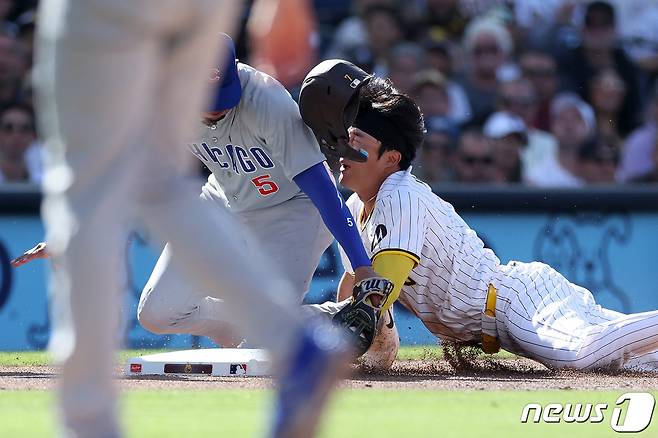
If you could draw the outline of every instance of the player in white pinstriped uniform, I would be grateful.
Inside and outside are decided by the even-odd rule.
[[[362,240],[379,274],[392,280],[396,286],[386,305],[391,305],[396,298],[422,321],[431,332],[442,339],[481,344],[484,351],[493,352],[500,348],[532,358],[552,368],[611,368],[655,369],[658,346],[658,311],[625,315],[598,306],[589,290],[572,283],[547,264],[514,262],[502,265],[494,253],[488,249],[448,203],[433,194],[430,188],[412,175],[409,165],[419,144],[417,133],[422,124],[419,112],[417,119],[409,116],[411,99],[397,97],[398,103],[391,104],[390,96],[394,91],[379,80],[380,94],[369,101],[368,87],[364,88],[360,112],[350,132],[352,146],[365,149],[370,157],[365,164],[341,159],[341,183],[356,192],[346,202],[360,226]],[[351,285],[349,261],[344,259],[345,271],[338,298],[344,298]],[[377,260],[384,257],[390,260],[384,267],[378,266]]]

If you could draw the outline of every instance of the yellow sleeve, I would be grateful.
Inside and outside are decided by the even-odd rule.
[[[389,280],[394,284],[393,290],[387,299],[383,306],[384,310],[388,309],[399,297],[402,287],[408,278],[411,271],[420,261],[412,254],[404,251],[392,250],[385,250],[376,254],[373,259],[372,266],[376,273]]]

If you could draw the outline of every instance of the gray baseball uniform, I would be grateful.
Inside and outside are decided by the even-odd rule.
[[[199,140],[188,145],[193,154],[206,165],[212,173],[203,189],[204,195],[223,204],[228,203],[230,210],[236,212],[267,208],[284,202],[300,194],[300,188],[291,180],[299,173],[325,160],[311,130],[303,123],[296,103],[284,87],[273,78],[245,64],[238,63],[238,72],[243,91],[239,105],[232,109],[216,125],[200,127]]]
[[[239,62],[238,72],[243,92],[240,103],[215,125],[209,126],[202,124],[198,135],[199,141],[188,144],[189,149],[212,172],[202,190],[202,198],[234,213],[251,237],[244,236],[245,245],[251,245],[264,253],[293,285],[295,292],[301,299],[307,291],[322,254],[333,240],[319,213],[310,200],[292,180],[296,175],[325,160],[311,130],[302,122],[297,105],[285,88],[271,77]],[[138,308],[138,318],[144,327],[156,333],[184,333],[210,337],[220,344],[227,342],[227,327],[221,301],[211,297],[204,291],[190,290],[190,282],[171,266],[168,250],[165,249],[143,291]]]
[[[406,252],[418,262],[401,291],[399,300],[422,321],[430,331],[441,338],[462,341],[479,341],[484,333],[498,339],[504,349],[530,357],[551,367],[591,368],[614,366],[649,369],[655,369],[658,346],[658,311],[627,315],[601,308],[587,289],[571,283],[547,264],[514,262],[502,266],[492,250],[486,248],[473,230],[464,222],[451,205],[433,194],[429,186],[419,181],[408,171],[399,171],[389,176],[380,187],[372,214],[360,224],[362,240],[371,257],[381,251]],[[346,203],[356,219],[361,213],[363,203],[355,193]],[[486,304],[491,295],[491,288],[498,290],[494,316],[485,314]],[[351,271],[348,260],[342,253],[345,270]]]

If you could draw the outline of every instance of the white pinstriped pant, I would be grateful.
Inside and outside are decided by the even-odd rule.
[[[528,263],[512,262],[501,267],[491,282],[499,289],[496,310],[496,326],[502,348],[536,360],[551,368],[595,369],[600,368],[632,368],[639,366],[657,369],[658,333],[658,311],[653,311],[628,315],[603,308],[595,302],[593,295],[586,289],[572,283],[548,265],[537,262]]]

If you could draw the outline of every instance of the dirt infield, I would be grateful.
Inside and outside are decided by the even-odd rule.
[[[521,358],[499,359],[476,359],[471,366],[457,371],[443,359],[428,359],[409,361],[397,361],[388,373],[369,372],[355,367],[353,376],[341,385],[348,388],[366,388],[448,390],[653,390],[658,390],[658,373],[607,373],[564,371],[552,371],[533,361]],[[271,387],[271,380],[267,378],[241,377],[217,377],[193,375],[122,377],[120,368],[116,368],[121,388],[126,389],[170,389],[183,390],[259,388]],[[37,390],[50,389],[54,386],[56,369],[49,366],[0,366],[0,390]]]

